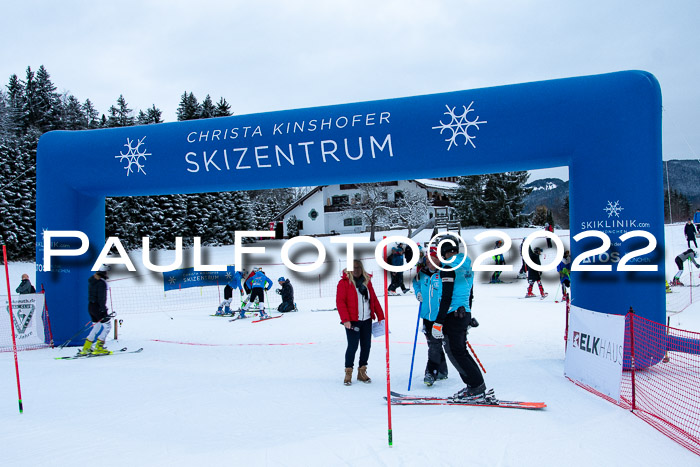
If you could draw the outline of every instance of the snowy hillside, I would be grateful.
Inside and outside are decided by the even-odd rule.
[[[57,361],[53,357],[75,353],[75,348],[28,351],[18,354],[25,413],[19,415],[12,352],[0,353],[0,437],[4,466],[62,465],[96,461],[101,466],[153,465],[398,466],[483,466],[698,465],[698,457],[622,409],[583,390],[564,378],[564,304],[555,302],[556,273],[546,273],[547,300],[522,300],[527,282],[514,279],[515,272],[501,275],[510,284],[488,285],[488,273],[476,274],[474,314],[482,325],[469,333],[470,342],[486,369],[485,380],[500,398],[547,402],[548,408],[539,412],[477,407],[391,407],[394,445],[388,448],[384,337],[373,340],[368,372],[374,382],[343,387],[345,334],[336,311],[310,312],[335,306],[334,297],[296,299],[300,312],[261,323],[209,317],[219,303],[210,300],[199,309],[165,312],[143,309],[120,309],[119,341],[108,340],[107,348],[144,348],[142,353],[81,360]],[[389,297],[391,389],[407,392],[419,302],[411,295]],[[451,395],[464,386],[450,365],[450,378],[427,389],[422,382],[426,358],[425,340],[419,333],[411,394]],[[280,265],[274,242],[260,242],[271,250],[260,261],[269,277],[289,276],[300,294],[305,287],[303,278]],[[674,274],[673,256],[684,246],[681,224],[667,229],[667,278]],[[672,317],[672,326],[700,331],[700,309],[695,304]],[[509,229],[514,245],[506,261],[519,269],[518,245],[530,229]],[[336,283],[343,259],[325,239],[333,266],[324,271],[329,282]],[[207,249],[209,263],[232,263],[232,247]],[[21,273],[33,274],[34,264],[10,264],[11,288],[17,287]],[[469,245],[481,230],[467,230],[462,234]],[[150,275],[131,287],[158,285]],[[490,241],[469,251],[471,258],[491,245]],[[298,261],[314,259],[306,250],[293,258]],[[165,265],[173,254],[162,253],[157,260]],[[568,232],[557,232],[568,246]],[[362,250],[360,257],[371,256],[372,250]],[[138,266],[140,251],[132,255]],[[367,260],[368,270],[377,268]],[[425,231],[418,240],[428,240]]]

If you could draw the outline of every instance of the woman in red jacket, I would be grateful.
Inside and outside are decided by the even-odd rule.
[[[341,322],[345,327],[347,342],[347,347],[345,355],[345,373],[344,384],[350,386],[356,352],[359,344],[360,350],[359,364],[357,380],[368,384],[372,380],[367,376],[366,369],[370,352],[372,333],[372,320],[384,321],[384,314],[371,283],[370,276],[365,270],[361,261],[355,259],[352,274],[345,270],[337,286],[336,304],[340,316]]]

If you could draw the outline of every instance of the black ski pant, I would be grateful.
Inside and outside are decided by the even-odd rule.
[[[396,291],[397,288],[401,288],[404,293],[409,289],[405,287],[403,277],[403,272],[396,272],[391,274],[391,283],[388,287],[388,291]]]
[[[371,335],[372,325],[372,318],[362,321],[351,321],[351,329],[345,328],[347,340],[347,346],[345,356],[345,368],[353,368],[356,353],[359,345],[360,349],[359,364],[360,367],[367,365],[370,352],[372,333]],[[357,327],[358,331],[355,330]]]
[[[443,341],[443,346],[450,361],[459,373],[462,380],[467,386],[474,388],[479,386],[485,382],[478,366],[468,351],[466,342],[467,330],[469,323],[471,323],[471,312],[464,312],[456,311],[447,314],[443,329],[444,338]]]
[[[438,372],[439,373],[447,377],[448,373],[447,361],[442,346],[442,342],[432,336],[432,326],[434,322],[424,319],[424,331],[428,347],[428,361],[426,367],[425,374],[430,373],[437,379]]]

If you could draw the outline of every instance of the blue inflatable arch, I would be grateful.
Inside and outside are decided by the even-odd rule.
[[[569,166],[571,236],[586,230],[605,231],[620,255],[646,245],[646,240],[621,242],[619,236],[630,230],[645,230],[659,240],[655,251],[639,258],[645,264],[659,266],[656,272],[612,272],[572,273],[576,305],[590,310],[623,315],[632,307],[638,314],[659,323],[665,323],[662,169],[660,87],[653,75],[639,70],[396,99],[143,126],[85,131],[47,133],[40,139],[37,157],[37,263],[43,260],[42,230],[80,230],[89,237],[91,249],[82,256],[53,258],[51,272],[38,271],[37,282],[44,285],[50,297],[53,334],[58,343],[70,338],[87,320],[87,277],[105,241],[105,197],[226,191],[489,173]],[[573,257],[600,244],[598,240],[571,243]]]

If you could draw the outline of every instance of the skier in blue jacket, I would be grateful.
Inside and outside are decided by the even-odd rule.
[[[220,316],[232,314],[230,307],[232,300],[233,290],[238,288],[241,299],[241,304],[243,304],[243,298],[242,275],[241,271],[235,271],[230,280],[224,288],[224,301],[219,306],[216,315]]]
[[[268,290],[272,287],[273,283],[270,278],[265,275],[261,268],[255,274],[246,281],[246,285],[251,288],[251,293],[249,299],[240,313],[240,318],[245,318],[245,313],[249,310],[251,302],[259,301],[260,318],[269,318],[265,311],[265,305],[264,301],[265,295],[264,291]]]
[[[467,350],[466,343],[468,327],[472,324],[470,298],[474,275],[471,266],[471,261],[469,257],[459,251],[459,242],[454,236],[448,235],[443,237],[439,245],[441,256],[446,260],[440,273],[440,301],[438,314],[432,327],[432,336],[437,339],[442,339],[444,348],[448,358],[459,374],[466,386],[453,396],[453,400],[477,403],[488,403],[493,397],[493,393],[490,389],[487,393],[485,383],[479,367]]]
[[[439,311],[440,299],[440,276],[438,268],[440,262],[437,256],[437,248],[431,247],[424,264],[419,268],[416,276],[413,281],[413,286],[416,298],[421,303],[420,314],[423,321],[423,331],[425,335],[428,347],[428,358],[424,378],[424,383],[429,386],[433,385],[435,381],[447,379],[448,371],[445,354],[442,348],[442,341],[434,338],[432,334],[432,328]]]

